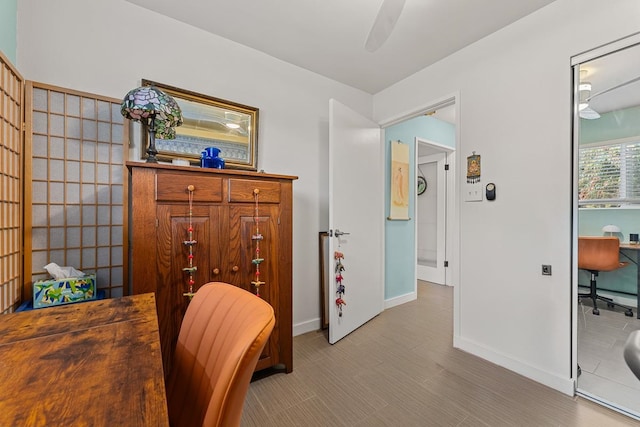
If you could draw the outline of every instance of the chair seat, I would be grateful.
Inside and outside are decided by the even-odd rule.
[[[595,269],[589,268],[586,266],[581,267],[579,264],[578,269],[583,269],[587,271],[593,271],[597,272],[601,271],[605,271],[607,272],[617,270],[617,269],[625,267],[629,265],[629,262],[626,262],[620,261],[616,266],[610,269],[605,269],[607,270],[601,269]]]

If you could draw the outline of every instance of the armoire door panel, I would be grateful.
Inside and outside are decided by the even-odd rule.
[[[271,304],[276,314],[276,325],[277,325],[279,301],[277,294],[277,243],[278,239],[277,220],[279,209],[277,205],[261,204],[258,208],[258,218],[255,217],[255,206],[241,205],[231,205],[229,216],[233,225],[230,230],[230,235],[238,237],[229,239],[238,243],[237,250],[233,255],[234,260],[241,266],[238,277],[240,282],[239,286],[255,294],[258,293],[256,287],[251,282],[256,281],[256,264],[252,261],[259,258],[263,260],[259,265],[259,280],[265,283],[259,287],[259,296]],[[259,359],[258,366],[268,367],[273,365],[272,356],[278,353],[280,336],[278,331],[275,327]],[[262,240],[257,240],[253,238],[259,230]],[[259,255],[255,252],[259,241]]]
[[[158,282],[156,292],[156,300],[159,317],[159,325],[162,345],[169,349],[165,366],[170,366],[172,353],[175,346],[181,323],[188,304],[189,298],[183,294],[189,292],[189,274],[182,269],[189,266],[189,247],[184,242],[189,240],[189,207],[184,205],[166,205],[160,204],[157,208],[158,223],[157,232],[157,266]],[[194,292],[201,286],[209,281],[209,273],[212,260],[208,246],[212,240],[218,237],[216,220],[217,216],[217,208],[211,208],[207,206],[194,206],[191,219],[191,223],[193,227],[193,239],[197,242],[193,247],[193,260],[192,265],[198,268],[193,275],[194,281],[193,288]]]
[[[252,262],[257,257],[256,248],[259,241],[260,257],[264,261],[259,264],[261,281],[265,282],[260,291],[261,295],[270,282],[274,282],[277,278],[275,265],[277,260],[277,243],[278,239],[276,219],[279,207],[271,205],[263,205],[259,207],[258,228],[263,240],[256,240],[252,238],[256,233],[255,208],[251,206],[230,206],[230,241],[234,243],[230,253],[233,264],[241,266],[236,278],[239,282],[234,284],[256,294],[256,288],[250,283],[255,280],[256,265]],[[264,293],[264,299],[273,304],[268,293]]]

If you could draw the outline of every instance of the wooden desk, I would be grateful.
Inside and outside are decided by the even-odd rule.
[[[625,249],[634,251],[635,255],[635,261],[637,268],[637,305],[636,310],[637,318],[640,319],[640,245],[638,244],[620,243],[620,250]]]
[[[10,314],[0,316],[0,426],[108,426],[168,426],[168,415],[154,293],[95,301]]]

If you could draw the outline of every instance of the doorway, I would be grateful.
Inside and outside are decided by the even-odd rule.
[[[416,271],[417,279],[441,285],[447,284],[447,270],[448,262],[446,250],[447,246],[448,212],[447,202],[452,196],[454,189],[448,186],[449,177],[454,174],[454,152],[452,148],[432,141],[416,137],[416,175],[418,183],[416,202],[416,244],[417,259]]]
[[[627,250],[624,246],[630,243],[631,235],[640,232],[640,185],[636,184],[640,171],[636,150],[640,153],[640,57],[640,36],[636,35],[593,50],[572,58],[574,81],[574,114],[573,127],[574,169],[573,244],[574,252],[572,289],[574,305],[573,328],[574,342],[573,363],[575,367],[576,393],[640,420],[640,382],[626,364],[623,354],[625,343],[630,333],[640,328],[637,310],[637,287],[640,282],[637,259],[638,247]],[[591,298],[579,298],[578,293],[588,293],[591,279],[588,269],[579,263],[578,238],[584,236],[617,236],[619,258],[628,265],[613,271],[602,271],[597,277],[597,294],[630,307],[633,311],[633,316],[625,316],[625,309],[596,300],[597,310]]]
[[[436,102],[427,104],[422,108],[387,123],[381,123],[384,130],[384,140],[386,145],[391,141],[401,141],[410,146],[411,183],[410,190],[412,194],[409,205],[409,221],[387,221],[385,239],[385,309],[416,299],[418,286],[417,269],[417,219],[416,203],[421,196],[417,196],[418,176],[417,162],[419,156],[416,138],[446,147],[451,151],[455,150],[459,136],[459,127],[457,123],[459,115],[459,94],[455,94]],[[454,195],[456,188],[456,181],[455,177],[458,161],[450,161],[447,183],[447,207],[445,259],[448,263],[446,278],[446,285],[453,285],[459,276],[457,260],[459,255],[458,240],[459,233],[458,228],[459,206]],[[459,299],[454,289],[454,307]],[[387,180],[390,175],[387,168]]]

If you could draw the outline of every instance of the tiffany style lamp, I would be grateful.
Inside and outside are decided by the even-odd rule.
[[[149,139],[149,144],[147,150],[147,163],[158,163],[155,141],[156,136],[161,139],[171,139],[175,138],[175,127],[182,125],[183,121],[182,114],[179,106],[175,100],[169,95],[157,88],[152,86],[143,86],[132,90],[127,93],[124,98],[121,105],[121,113],[125,118],[140,122],[148,127]]]

